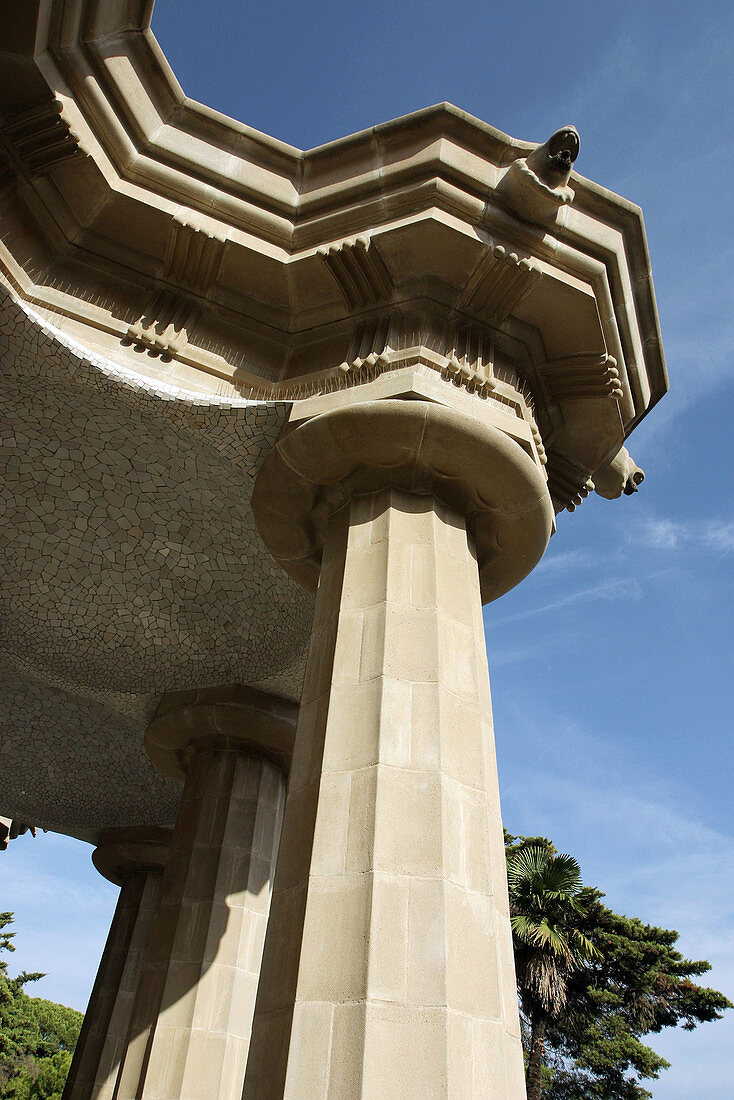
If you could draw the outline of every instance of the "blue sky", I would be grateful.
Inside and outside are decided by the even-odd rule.
[[[276,0],[266,6],[222,1],[158,0],[152,25],[187,94],[294,145],[309,147],[446,99],[517,138],[542,141],[560,125],[572,121],[582,133],[578,171],[643,206],[672,391],[633,434],[629,449],[648,475],[638,495],[612,503],[593,496],[573,515],[563,514],[543,564],[519,588],[485,610],[505,822],[511,832],[545,833],[580,859],[585,880],[605,890],[613,908],[680,931],[682,952],[715,963],[710,982],[734,997],[734,804],[732,798],[732,637],[734,349],[734,76],[734,8],[729,4],[598,3],[512,4],[369,3],[356,8],[330,1],[316,6]],[[61,837],[17,840],[0,859],[3,907],[17,910],[17,966],[49,971],[37,992],[84,1007],[116,894],[91,868],[88,847]],[[734,1059],[734,1013],[724,1022],[655,1037],[654,1044],[674,1065],[652,1089],[656,1100],[729,1100]]]

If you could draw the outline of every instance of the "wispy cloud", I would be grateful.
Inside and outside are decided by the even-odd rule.
[[[576,571],[598,564],[599,559],[587,551],[579,550],[553,553],[549,552],[545,555],[535,570],[535,576],[554,575],[571,571]]]
[[[581,602],[589,603],[597,601],[615,601],[623,599],[638,600],[643,594],[643,590],[637,579],[624,577],[608,580],[597,585],[581,588],[553,601],[535,606],[514,614],[488,620],[487,626],[492,629],[549,612],[553,612]]]
[[[701,536],[704,545],[710,549],[720,553],[729,553],[734,551],[734,522],[727,523],[718,521],[712,521],[704,529]]]
[[[31,994],[59,1001],[81,1010],[85,1007],[117,899],[118,890],[91,868],[89,846],[57,834],[40,834],[34,841],[28,834],[13,841],[2,855],[0,909],[13,911],[15,915],[15,951],[8,961],[11,974],[24,970],[44,972],[47,976],[30,989]]]
[[[734,551],[734,521],[729,521],[718,518],[700,521],[696,521],[649,517],[627,529],[626,535],[628,542],[654,550],[673,551],[685,549],[696,550],[705,549],[716,554],[725,555]]]
[[[541,636],[534,635],[526,644],[504,645],[501,634],[493,639],[488,656],[491,674],[501,667],[547,660],[551,654],[578,644],[579,634],[573,630],[567,629],[545,633]]]

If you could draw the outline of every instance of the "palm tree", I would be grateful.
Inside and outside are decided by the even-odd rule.
[[[507,867],[511,921],[518,985],[522,1008],[530,1023],[531,1036],[527,1072],[527,1100],[541,1100],[546,1023],[560,1014],[566,1005],[568,978],[573,971],[600,956],[595,946],[575,926],[584,909],[579,897],[582,885],[579,865],[573,857],[557,853],[549,846],[532,845],[523,847],[508,856]]]

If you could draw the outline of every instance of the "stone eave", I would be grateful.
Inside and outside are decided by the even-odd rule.
[[[53,192],[57,181],[63,186],[63,168],[49,173],[37,205],[46,205],[50,216],[73,243],[70,255],[97,268],[125,266],[149,275],[153,257],[137,256],[126,240],[114,238],[119,202],[140,203],[162,225],[174,215],[190,217],[208,231],[268,256],[282,270],[281,283],[290,284],[284,268],[321,246],[428,211],[441,211],[474,233],[499,213],[493,201],[494,188],[507,166],[532,148],[447,103],[437,105],[303,152],[186,98],[149,28],[152,3],[114,0],[27,0],[3,51],[16,78],[5,83],[0,106],[7,116],[27,104],[29,96],[52,92],[63,105],[63,118],[71,125],[88,157],[87,184],[97,200],[72,210],[68,193]],[[604,266],[627,361],[644,360],[645,379],[624,428],[628,431],[668,388],[643,223],[639,207],[574,174],[575,202],[550,230],[519,223],[520,232],[551,253],[561,241]],[[111,212],[103,235],[85,220],[107,204]],[[630,301],[634,304],[633,332],[625,332]],[[25,191],[39,190],[39,181],[29,180]],[[22,104],[8,88],[21,88]]]

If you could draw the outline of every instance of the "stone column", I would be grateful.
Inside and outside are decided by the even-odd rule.
[[[171,841],[171,858],[162,882],[161,897],[134,1006],[130,1038],[114,1096],[120,1100],[174,1100],[227,1100],[241,1095],[284,800],[284,773],[291,755],[297,706],[255,691],[239,688],[166,697],[146,735],[146,746],[152,759],[168,774],[185,778],[181,805]]]
[[[542,474],[521,447],[502,433],[448,408],[415,401],[388,401],[325,412],[285,435],[260,475],[253,503],[263,537],[286,569],[306,584],[319,571],[316,607],[245,1087],[245,1100],[300,1100],[323,1097],[427,1100],[431,1097],[518,1099],[525,1095],[488,676],[481,612],[480,577],[485,599],[511,586],[539,560],[551,531],[551,508]]]
[[[99,1100],[112,1096],[118,1068],[123,1058],[142,958],[147,945],[153,918],[158,902],[163,868],[169,856],[170,829],[162,828],[121,828],[106,830],[92,857],[98,871],[121,888],[112,924],[88,1006],[63,1095],[66,1100]]]

